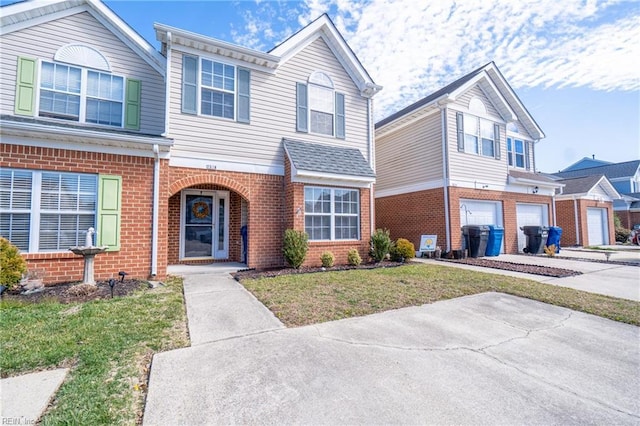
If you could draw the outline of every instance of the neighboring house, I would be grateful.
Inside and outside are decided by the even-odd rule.
[[[351,247],[366,256],[373,218],[373,143],[372,96],[382,88],[374,83],[328,17],[324,15],[267,53],[245,48],[161,24],[154,26],[162,49],[159,53],[98,0],[72,0],[49,2],[28,2],[2,7],[2,106],[1,211],[0,234],[19,246],[31,267],[45,270],[48,282],[82,278],[82,260],[69,252],[68,247],[84,244],[87,227],[97,227],[96,245],[108,245],[111,251],[96,257],[96,277],[103,280],[123,269],[135,277],[165,277],[167,264],[240,261],[257,268],[283,265],[282,236],[286,227],[306,231],[311,238],[307,264],[319,264],[321,251],[332,250],[338,262],[344,262]],[[245,252],[242,235],[248,235]]]
[[[165,59],[100,1],[77,1],[22,2],[2,7],[0,122],[0,235],[7,238],[23,252],[30,270],[38,270],[47,282],[82,279],[83,259],[67,250],[71,246],[84,246],[87,228],[94,227],[97,232],[94,244],[108,247],[109,251],[96,257],[95,271],[97,278],[108,278],[123,270],[135,277],[162,276],[166,269],[166,257],[162,252],[167,240],[153,238],[163,232],[154,220],[154,211],[163,215],[162,206],[158,209],[154,199],[166,185],[166,177],[157,173],[166,161],[172,141],[162,136],[165,124],[164,89]]]
[[[579,170],[583,169],[611,164],[613,163],[601,160],[596,160],[594,155],[592,158],[585,157],[560,171],[565,172]]]
[[[592,175],[578,178],[561,179],[557,182],[564,184],[562,193],[555,196],[556,204],[557,225],[563,229],[561,240],[561,246],[591,246],[611,244],[615,243],[615,231],[613,221],[613,201],[621,197],[604,175]]]
[[[496,65],[492,62],[466,75],[458,80],[381,121],[376,124],[376,226],[390,229],[393,238],[406,237],[418,247],[421,234],[438,234],[438,244],[446,251],[462,247],[461,227],[465,225],[495,225],[504,227],[503,251],[509,253],[521,252],[527,241],[520,227],[527,225],[553,225],[553,195],[562,185],[536,172],[535,144],[545,135],[499,71]]]
[[[553,174],[553,178],[562,179],[590,176],[606,176],[609,181],[620,195],[620,198],[613,200],[613,210],[620,218],[623,226],[630,228],[635,224],[640,224],[640,198],[637,193],[640,193],[640,160],[626,161],[628,162],[613,163],[592,167],[575,170],[563,171]]]

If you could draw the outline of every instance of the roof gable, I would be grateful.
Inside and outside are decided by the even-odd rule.
[[[561,195],[567,196],[569,195],[578,196],[590,196],[597,190],[607,194],[612,199],[620,199],[620,194],[615,189],[608,179],[603,175],[591,175],[582,177],[559,180],[558,182],[565,184]]]
[[[594,158],[584,157],[562,170],[562,172],[569,171],[578,170],[586,168],[595,167],[609,164],[613,164],[611,162],[600,160]]]
[[[363,96],[370,97],[382,89],[382,86],[376,85],[370,76],[330,19],[327,14],[323,14],[318,18],[278,45],[267,53],[280,57],[281,63],[286,62],[317,39],[322,38],[354,82]]]
[[[376,130],[380,129],[409,115],[415,116],[418,112],[454,101],[473,86],[477,84],[492,102],[506,121],[518,120],[532,137],[539,140],[546,136],[521,102],[511,87],[506,81],[494,63],[490,62],[407,107],[376,123]]]
[[[158,52],[142,37],[102,2],[98,0],[36,0],[16,3],[2,7],[2,16],[0,20],[3,35],[19,30],[84,12],[89,13],[160,74],[164,76],[165,72],[165,58]]]

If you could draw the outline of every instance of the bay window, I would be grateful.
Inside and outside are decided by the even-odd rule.
[[[359,240],[359,190],[313,187],[305,187],[305,231],[309,236],[309,240]]]

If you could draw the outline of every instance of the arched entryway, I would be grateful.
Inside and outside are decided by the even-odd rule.
[[[168,203],[168,264],[196,264],[216,262],[239,262],[246,263],[247,258],[244,228],[246,230],[249,209],[248,192],[243,186],[227,178],[209,175],[185,177],[169,186],[171,194]]]

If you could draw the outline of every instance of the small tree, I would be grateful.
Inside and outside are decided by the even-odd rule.
[[[283,252],[286,262],[293,268],[298,269],[305,260],[308,249],[308,236],[306,232],[302,231],[296,231],[292,229],[287,229],[284,234],[283,248]]]
[[[382,261],[390,251],[392,244],[389,231],[388,229],[378,229],[371,235],[370,247],[370,255],[376,263]]]
[[[26,262],[20,254],[19,249],[4,238],[0,237],[0,284],[5,286],[10,289],[16,287],[20,281],[27,268]]]

